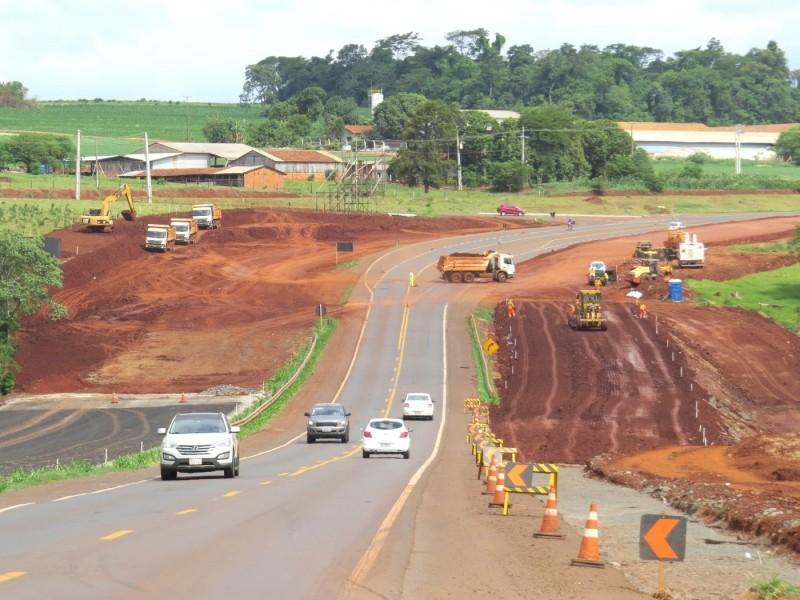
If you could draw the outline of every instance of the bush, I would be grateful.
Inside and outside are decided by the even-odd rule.
[[[0,375],[0,395],[7,395],[11,393],[14,389],[15,385],[15,377],[12,371],[8,371]]]
[[[608,182],[602,177],[598,177],[591,179],[590,184],[591,182],[590,188],[593,195],[597,196],[601,196],[606,193]]]
[[[693,162],[689,162],[681,169],[680,173],[680,177],[695,179],[700,179],[703,175],[703,170],[700,164]]]
[[[606,173],[609,179],[613,180],[617,180],[632,176],[636,173],[636,165],[631,157],[626,155],[618,155],[609,160],[606,167]]]
[[[645,177],[643,181],[648,191],[658,193],[663,192],[664,188],[664,184],[662,179],[658,175],[654,173],[650,173]]]
[[[703,152],[698,151],[689,156],[687,160],[697,165],[701,165],[706,163],[710,161],[711,157],[707,154]]]
[[[518,161],[495,162],[490,166],[489,175],[489,179],[494,191],[516,192],[525,188],[528,184],[532,171],[531,167]]]

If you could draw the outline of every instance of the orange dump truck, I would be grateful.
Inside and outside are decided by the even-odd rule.
[[[499,253],[492,250],[481,253],[456,253],[440,257],[437,264],[437,268],[441,273],[441,277],[447,281],[455,283],[464,282],[471,282],[478,278],[485,278],[501,282],[513,277],[515,273],[515,266],[512,255]]]

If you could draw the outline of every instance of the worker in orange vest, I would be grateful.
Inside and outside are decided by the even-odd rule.
[[[640,319],[648,318],[647,317],[647,308],[645,304],[641,303],[639,306],[639,315]]]
[[[514,318],[516,315],[516,311],[515,306],[512,300],[508,298],[507,303],[507,307],[508,315],[509,319]]]
[[[602,286],[602,280],[599,276],[594,279],[594,286],[597,291],[601,291],[600,290]]]

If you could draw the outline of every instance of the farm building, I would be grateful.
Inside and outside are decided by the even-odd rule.
[[[180,183],[219,185],[223,186],[253,188],[281,188],[287,176],[265,165],[249,166],[212,167],[151,169],[151,179]],[[120,177],[142,179],[146,177],[146,170],[138,170],[121,174]]]
[[[799,124],[779,124],[713,127],[700,123],[619,122],[618,126],[630,134],[637,146],[655,157],[685,157],[700,151],[716,159],[728,159],[736,157],[737,134],[740,146],[740,155],[742,159],[766,160],[776,158],[772,148],[782,132]]]
[[[367,135],[372,132],[373,128],[371,125],[347,124],[342,127],[340,138],[343,149],[347,150],[351,149],[354,139],[364,140]]]
[[[329,153],[322,151],[282,148],[268,148],[261,152],[266,158],[266,165],[285,174],[290,179],[307,179],[311,177],[318,180],[324,179],[329,171],[335,171],[339,173],[343,170],[344,164],[338,157]]]

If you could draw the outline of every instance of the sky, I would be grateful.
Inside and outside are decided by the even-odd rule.
[[[319,0],[0,0],[0,81],[21,81],[36,100],[93,98],[135,100],[140,98],[196,102],[236,102],[242,89],[246,66],[272,55],[319,57],[353,42],[371,49],[375,41],[395,34],[417,32],[426,47],[446,43],[445,36],[450,31],[483,28],[506,37],[506,45],[529,44],[536,50],[557,48],[564,43],[600,46],[621,43],[659,48],[667,53],[704,46],[710,38],[718,38],[727,51],[741,53],[774,39],[785,52],[791,69],[800,68],[800,36],[795,32],[800,19],[800,1],[706,0],[481,0],[401,0],[349,0],[345,2]]]

